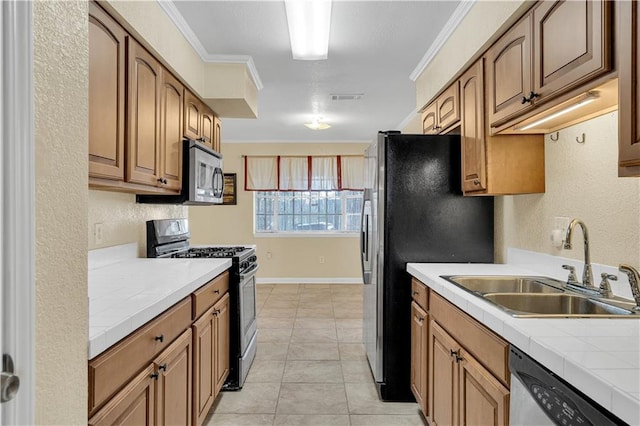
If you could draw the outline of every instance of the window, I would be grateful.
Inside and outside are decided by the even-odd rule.
[[[360,231],[360,217],[362,206],[362,191],[341,190],[343,191],[255,191],[255,233],[296,232],[326,232],[331,233]]]

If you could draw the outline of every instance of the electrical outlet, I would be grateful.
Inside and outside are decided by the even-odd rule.
[[[94,243],[97,244],[102,244],[103,240],[103,223],[97,223],[95,224],[94,225]]]
[[[553,229],[556,229],[564,231],[568,228],[571,219],[568,217],[555,217],[554,220],[554,225]]]
[[[319,256],[319,262],[320,264],[324,264],[325,262],[325,257],[323,256]]]

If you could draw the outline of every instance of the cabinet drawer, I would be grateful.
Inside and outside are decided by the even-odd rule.
[[[440,325],[500,381],[508,387],[509,382],[508,353],[509,344],[482,325],[457,308],[435,292],[431,292],[429,314]]]
[[[219,275],[208,283],[191,294],[192,302],[192,320],[194,320],[201,316],[204,312],[212,306],[228,291],[229,285],[229,272],[227,271]]]
[[[158,317],[148,323],[99,356],[89,362],[89,409],[90,413],[102,404],[112,395],[126,384],[133,376],[150,363],[153,358],[163,350],[186,329],[191,325],[191,300],[186,298]]]
[[[428,310],[428,290],[426,286],[416,279],[414,277],[412,280],[412,297],[423,310]]]

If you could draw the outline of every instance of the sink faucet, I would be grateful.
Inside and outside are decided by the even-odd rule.
[[[567,229],[565,238],[564,249],[572,249],[571,236],[576,225],[580,225],[583,234],[584,246],[584,266],[582,280],[582,286],[589,289],[594,289],[592,270],[590,260],[588,233],[587,227],[583,221],[579,219],[573,219],[570,223]]]
[[[628,275],[628,279],[636,305],[633,309],[635,311],[640,311],[640,275],[637,269],[629,265],[624,264],[620,264],[618,269]]]

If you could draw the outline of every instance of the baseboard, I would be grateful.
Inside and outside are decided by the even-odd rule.
[[[362,278],[350,278],[346,277],[328,278],[306,278],[257,278],[257,284],[363,284]]]

